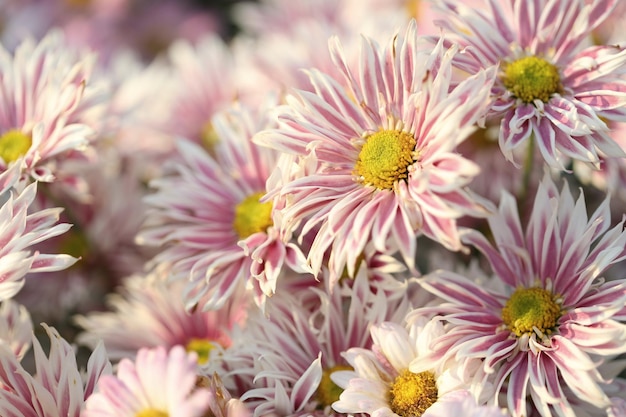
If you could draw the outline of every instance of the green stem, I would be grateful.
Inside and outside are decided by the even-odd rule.
[[[523,171],[522,185],[521,189],[518,193],[518,207],[523,204],[526,200],[528,196],[529,192],[531,179],[534,165],[534,149],[535,147],[534,134],[531,134],[528,145],[527,150],[526,157],[524,162]]]

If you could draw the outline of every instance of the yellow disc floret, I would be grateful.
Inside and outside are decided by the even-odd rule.
[[[548,102],[552,94],[559,93],[562,89],[559,72],[557,67],[543,59],[535,56],[528,56],[504,65],[504,69],[503,82],[506,88],[516,97],[527,103],[531,103],[535,100],[538,99],[544,102]]]
[[[151,409],[145,409],[136,413],[135,417],[169,417],[169,414],[166,412],[150,408]]]
[[[6,132],[0,136],[0,158],[2,158],[6,164],[13,162],[27,153],[32,144],[32,140],[30,136],[16,129],[13,129]]]
[[[502,317],[503,321],[511,331],[519,337],[525,334],[530,334],[540,332],[539,335],[548,335],[556,329],[558,320],[563,312],[558,297],[551,292],[545,289],[537,287],[519,288],[514,292],[506,303],[502,310]]]
[[[215,344],[211,341],[206,339],[197,338],[193,338],[187,343],[186,348],[186,352],[196,352],[198,356],[198,364],[202,365],[208,362],[210,355],[211,351],[215,348]]]
[[[408,179],[408,167],[413,164],[416,158],[415,148],[416,142],[413,136],[407,132],[396,130],[382,130],[369,136],[363,145],[354,168],[354,173],[363,184],[374,186],[379,189],[392,189],[396,181]]]
[[[437,401],[438,393],[434,374],[428,371],[419,373],[413,373],[408,370],[404,370],[395,379],[389,391],[389,403],[392,411],[402,417],[419,417],[433,404]]]
[[[239,203],[235,208],[235,214],[233,222],[233,228],[242,240],[255,233],[262,232],[266,232],[267,228],[273,225],[272,216],[272,202],[261,203],[259,200],[265,193],[259,192],[249,196]]]
[[[215,148],[220,141],[220,139],[211,122],[207,121],[202,127],[200,134],[200,138],[202,146],[209,152],[212,156]]]
[[[338,401],[343,389],[334,383],[331,379],[330,375],[334,372],[344,370],[353,370],[352,367],[345,365],[335,365],[337,366],[324,370],[322,374],[322,378],[316,392],[316,398],[321,407],[331,406],[333,402]]]

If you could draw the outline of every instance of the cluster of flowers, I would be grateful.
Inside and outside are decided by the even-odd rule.
[[[626,81],[626,2],[599,0],[267,0],[233,5],[231,12],[240,29],[227,43],[217,18],[175,0],[0,1],[0,416],[8,417],[186,417],[355,416],[446,417],[626,416],[626,233],[624,229],[626,198]]]

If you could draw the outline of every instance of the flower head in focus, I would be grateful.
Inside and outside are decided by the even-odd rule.
[[[304,256],[288,234],[274,224],[280,219],[272,201],[260,201],[266,193],[266,183],[278,159],[277,151],[258,146],[251,141],[252,135],[270,124],[262,110],[257,115],[245,106],[231,108],[215,116],[212,121],[219,140],[210,153],[194,143],[184,140],[179,143],[181,158],[174,168],[175,174],[154,180],[157,192],[145,198],[149,207],[146,222],[138,237],[139,243],[162,247],[154,262],[171,264],[174,279],[189,280],[184,296],[188,309],[202,301],[202,308],[218,309],[243,285],[250,284],[255,290],[255,299],[261,306],[267,297],[274,293],[281,270],[288,266],[300,272],[306,272]]]
[[[589,218],[583,194],[575,202],[566,184],[560,194],[547,174],[538,188],[530,218],[524,231],[512,195],[503,193],[499,212],[488,219],[494,243],[490,243],[479,231],[467,229],[463,234],[463,241],[475,247],[485,255],[503,289],[497,290],[486,289],[455,273],[441,270],[430,273],[421,279],[424,288],[443,299],[440,305],[415,310],[410,314],[414,319],[434,314],[447,324],[446,333],[433,341],[433,354],[424,360],[412,364],[411,369],[416,371],[432,365],[432,361],[482,359],[486,382],[492,383],[503,396],[511,413],[518,417],[527,415],[527,397],[542,416],[573,415],[573,403],[586,403],[598,409],[608,408],[610,401],[601,388],[606,382],[597,365],[626,351],[626,329],[624,311],[626,299],[626,280],[606,281],[599,275],[611,265],[623,259],[626,236],[621,223],[611,229],[608,198]]]
[[[429,342],[443,333],[443,327],[439,322],[423,320],[420,324],[416,322],[406,327],[394,322],[385,322],[372,326],[370,330],[374,345],[370,349],[352,348],[343,354],[353,370],[339,371],[330,376],[343,390],[338,400],[331,406],[338,412],[351,414],[358,413],[389,417],[434,417],[442,415],[452,415],[453,410],[469,411],[477,406],[459,375],[466,371],[452,368],[441,370],[430,369],[415,373],[409,369],[411,363],[417,358],[429,354]],[[464,404],[469,397],[470,405]]]
[[[437,4],[445,18],[438,23],[445,29],[447,38],[463,47],[468,47],[469,53],[459,59],[459,65],[470,73],[495,65],[499,65],[499,74],[492,90],[493,102],[489,115],[500,120],[499,146],[507,159],[513,160],[514,150],[528,144],[532,136],[546,163],[553,167],[565,170],[569,158],[595,164],[599,164],[599,156],[625,157],[625,153],[612,139],[605,120],[626,120],[626,52],[620,47],[610,45],[588,46],[591,33],[611,14],[616,0],[573,1],[567,2],[559,0],[518,0],[502,3],[495,0],[486,0],[483,7],[472,8],[457,0],[444,0]]]
[[[0,48],[0,76],[2,80],[0,98],[4,104],[0,116],[0,171],[5,171],[10,164],[20,164],[27,173],[37,180],[51,182],[55,177],[55,164],[63,155],[67,157],[71,151],[83,152],[95,137],[99,117],[106,95],[104,83],[91,78],[96,55],[69,48],[61,32],[53,31],[38,43],[31,39],[24,40],[12,54]]]
[[[425,48],[413,21],[404,30],[400,30],[385,49],[364,36],[358,66],[351,67],[346,61],[340,44],[331,40],[331,54],[345,79],[343,83],[315,70],[309,71],[314,92],[300,91],[287,98],[287,105],[278,108],[279,127],[264,131],[255,136],[255,142],[284,152],[315,161],[316,171],[284,183],[274,191],[286,199],[286,206],[282,211],[287,229],[302,224],[302,235],[319,227],[308,256],[314,273],[320,272],[326,252],[330,252],[329,269],[339,277],[346,266],[353,273],[357,259],[369,242],[381,253],[391,253],[399,249],[406,262],[413,265],[416,235],[423,234],[452,250],[461,249],[456,222],[463,215],[481,216],[486,213],[485,205],[466,188],[480,168],[455,152],[456,146],[470,135],[475,123],[484,115],[495,71],[482,71],[458,84],[453,83],[451,62],[458,52],[456,48],[446,50],[441,42],[433,50]]]

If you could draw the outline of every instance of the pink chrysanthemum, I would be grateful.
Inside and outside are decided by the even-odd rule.
[[[54,177],[52,159],[70,151],[83,151],[94,137],[97,120],[97,112],[103,110],[100,105],[104,98],[104,87],[93,81],[91,76],[92,68],[95,62],[95,55],[76,51],[69,47],[59,32],[52,32],[37,44],[29,38],[19,45],[13,55],[0,48],[0,99],[3,104],[0,114],[0,170],[5,170],[11,163],[20,163],[28,173],[38,180],[52,181]]]
[[[139,349],[161,346],[169,349],[176,345],[182,345],[189,351],[195,351],[198,355],[198,364],[210,366],[216,356],[231,344],[231,334],[235,326],[244,324],[249,301],[240,294],[234,294],[226,305],[220,310],[203,311],[199,309],[190,312],[185,309],[183,298],[184,282],[179,280],[169,281],[166,271],[154,271],[147,275],[129,276],[119,294],[111,295],[108,304],[113,311],[107,312],[92,312],[84,316],[75,317],[77,324],[85,330],[76,339],[81,343],[85,344],[92,348],[102,341],[105,345],[110,358],[114,360],[134,357]]]
[[[421,280],[424,288],[447,301],[438,306],[414,310],[415,317],[436,313],[449,325],[448,332],[433,341],[434,353],[424,361],[412,365],[413,371],[432,365],[432,359],[453,360],[482,359],[486,377],[506,398],[508,408],[515,417],[527,416],[527,396],[542,416],[574,416],[569,398],[603,409],[609,406],[611,402],[600,386],[606,382],[597,367],[603,360],[626,351],[626,328],[623,311],[626,300],[626,280],[606,281],[599,276],[610,265],[623,259],[626,234],[621,223],[609,230],[610,215],[608,199],[588,218],[583,194],[575,202],[566,184],[560,194],[547,175],[539,186],[530,219],[524,233],[513,197],[506,192],[502,197],[499,213],[489,218],[490,228],[495,240],[495,247],[477,230],[465,230],[463,241],[479,249],[487,258],[502,287],[501,291],[486,289],[455,273],[444,271],[433,272]]]
[[[434,49],[423,49],[413,20],[406,30],[400,31],[384,50],[364,37],[358,66],[355,71],[347,63],[339,43],[331,41],[331,53],[336,64],[345,77],[343,84],[315,70],[309,73],[315,93],[300,91],[287,98],[288,105],[278,109],[279,127],[255,136],[255,142],[292,154],[317,160],[318,171],[287,183],[277,191],[289,200],[283,214],[288,227],[303,221],[303,234],[320,226],[308,256],[315,273],[319,272],[325,252],[331,248],[330,265],[332,272],[339,275],[346,264],[350,270],[369,241],[381,252],[390,253],[390,247],[399,247],[406,261],[412,264],[416,235],[421,233],[454,250],[461,249],[456,223],[457,218],[467,214],[484,215],[484,208],[465,187],[479,171],[478,166],[454,152],[456,146],[472,132],[474,123],[483,116],[493,79],[494,71],[481,72],[457,85],[452,84],[451,62],[457,53],[455,48],[445,50],[440,42]]]
[[[140,350],[135,361],[125,359],[120,362],[115,376],[109,375],[101,377],[96,388],[96,392],[87,399],[82,417],[127,417],[150,416],[189,417],[202,417],[209,407],[210,397],[208,390],[196,387],[196,365],[197,357],[195,353],[186,353],[183,347],[177,346],[168,351],[162,347]]]
[[[51,416],[82,417],[81,411],[85,400],[91,395],[98,381],[103,376],[111,373],[111,366],[101,343],[92,353],[87,364],[86,372],[81,372],[77,366],[75,353],[70,344],[61,337],[56,330],[45,325],[43,326],[50,340],[50,350],[48,358],[44,353],[40,343],[33,335],[33,343],[36,372],[32,375],[20,364],[14,355],[5,345],[0,345],[0,414],[4,417],[47,417]]]
[[[282,268],[287,266],[304,273],[304,256],[288,235],[274,225],[280,220],[272,202],[259,202],[266,192],[265,184],[276,164],[278,153],[251,143],[251,136],[269,123],[261,116],[255,116],[245,108],[234,108],[213,117],[212,122],[218,140],[209,152],[190,142],[181,141],[178,146],[182,161],[175,166],[176,174],[153,181],[158,191],[145,199],[150,207],[146,224],[137,239],[143,244],[160,245],[164,248],[154,261],[172,264],[173,277],[190,280],[185,296],[188,308],[195,306],[202,300],[205,308],[220,308],[240,285],[248,283],[255,288],[256,301],[262,305],[266,296],[273,294]]]
[[[564,169],[568,158],[598,164],[599,155],[624,157],[626,153],[611,139],[609,130],[604,120],[626,120],[626,52],[615,46],[589,46],[589,36],[610,14],[616,0],[573,1],[549,0],[516,0],[504,3],[494,0],[486,0],[483,8],[471,8],[458,0],[445,0],[437,3],[446,18],[438,23],[447,31],[451,32],[449,39],[463,47],[470,47],[469,53],[459,60],[462,67],[470,73],[499,64],[499,74],[492,91],[493,99],[490,116],[501,118],[499,140],[500,148],[507,159],[514,160],[513,153],[515,149],[527,144],[532,135],[546,162],[553,167]]]
[[[37,183],[31,183],[24,188],[19,179],[20,166],[16,164],[0,174],[0,241],[0,301],[12,297],[24,286],[24,278],[27,273],[64,270],[78,260],[68,255],[60,254],[42,254],[31,249],[33,245],[65,232],[72,226],[64,223],[57,224],[62,208],[52,208],[30,213],[29,209],[35,198]]]

